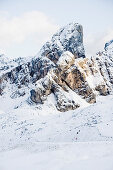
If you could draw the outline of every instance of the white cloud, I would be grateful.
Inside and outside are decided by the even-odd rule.
[[[17,46],[20,42],[21,43],[27,39],[31,37],[31,39],[34,38],[34,40],[35,42],[37,38],[37,43],[42,42],[46,37],[46,39],[55,32],[58,28],[58,26],[51,21],[46,15],[41,12],[36,11],[32,11],[32,12],[25,13],[21,16],[17,17],[13,17],[11,18],[6,15],[3,16],[3,12],[0,16],[0,48],[2,48],[4,49],[13,45],[16,43],[17,43]]]
[[[14,17],[16,16],[10,17],[8,16],[8,12],[6,11],[0,11],[0,53],[4,53],[8,56],[12,57],[12,56],[16,57],[20,56],[35,55],[43,44],[44,43],[56,32],[59,27],[47,16],[43,13],[38,11],[34,11],[25,13],[20,16]],[[90,34],[88,33],[84,33],[84,44],[87,56],[96,55],[94,54],[100,50],[103,50],[104,46],[105,43],[110,40],[113,39],[113,29],[109,29],[108,31]]]
[[[108,41],[112,39],[113,39],[113,29],[109,29],[111,30],[108,30],[103,38],[103,41],[107,42]]]
[[[109,29],[109,30],[99,33],[93,34],[88,34],[88,35],[86,34],[84,38],[84,43],[86,51],[86,55],[89,56],[95,55],[98,51],[102,51],[104,48],[105,43],[111,40],[112,38],[113,40],[113,29]]]

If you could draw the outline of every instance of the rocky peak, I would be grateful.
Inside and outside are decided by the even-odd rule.
[[[112,88],[113,80],[113,62],[108,55],[107,50],[101,53],[99,53],[94,57],[89,59],[85,57],[85,53],[83,43],[83,30],[82,26],[76,23],[72,23],[62,28],[55,34],[53,36],[50,41],[45,44],[37,55],[29,60],[15,67],[1,75],[0,80],[0,92],[3,96],[4,90],[8,85],[11,92],[11,97],[18,97],[23,95],[29,94],[31,101],[37,104],[43,103],[52,92],[56,100],[56,106],[59,111],[66,111],[72,109],[78,108],[81,104],[80,100],[84,100],[89,103],[93,103],[96,102],[96,95],[106,95],[110,94]],[[13,86],[13,91],[11,90]],[[23,89],[22,94],[21,89]]]
[[[16,59],[10,59],[3,54],[1,54],[0,57],[0,75],[4,74],[4,73],[9,71],[14,68],[24,63],[25,61],[25,59],[21,57],[20,57]]]
[[[48,42],[44,45],[40,51],[41,55],[42,56],[46,56],[55,63],[57,62],[59,58],[62,54],[62,53],[66,51],[70,51],[75,57],[75,58],[80,57],[85,57],[85,52],[83,44],[83,29],[81,25],[77,23],[71,23],[62,28],[55,34],[53,36],[50,42]]]
[[[10,61],[8,57],[7,57],[3,54],[1,54],[0,57],[0,72],[5,70],[9,69]]]
[[[106,43],[104,49],[106,50],[110,50],[108,49],[113,48],[113,40],[110,40],[110,41]]]
[[[109,87],[112,86],[113,82],[113,40],[110,41],[105,44],[105,46],[104,51],[98,52],[96,56],[96,60],[100,69],[100,71]]]
[[[109,56],[109,58],[113,63],[113,40],[110,41],[105,44],[105,48],[103,49],[105,49],[104,53],[108,58]]]

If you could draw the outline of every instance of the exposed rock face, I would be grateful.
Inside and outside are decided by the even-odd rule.
[[[57,104],[56,106],[59,111],[67,111],[71,109],[71,110],[76,108],[79,107],[79,104],[75,103],[75,102],[68,94],[69,87],[67,85],[62,79],[62,74],[64,74],[64,72],[72,66],[73,63],[74,65],[74,61],[75,59],[73,54],[69,52],[64,52],[64,53],[61,57],[58,62],[58,67],[51,69],[51,71],[43,78],[38,81],[37,80],[36,88],[35,90],[31,90],[31,99],[36,103],[43,103],[46,99],[49,94],[52,93],[55,95],[56,100]],[[63,61],[64,59],[64,63]]]
[[[47,98],[48,94],[49,96],[52,92],[54,94],[56,101],[56,106],[59,111],[66,111],[74,109],[80,106],[75,98],[70,95],[71,90],[75,95],[79,95],[83,99],[85,99],[88,103],[92,103],[96,102],[96,97],[97,93],[100,95],[106,95],[110,94],[112,88],[113,80],[113,50],[111,46],[112,42],[108,43],[105,47],[105,51],[97,54],[95,57],[89,59],[85,57],[85,53],[83,43],[83,30],[81,25],[74,23],[72,23],[61,29],[52,37],[51,41],[46,43],[39,52],[37,56],[28,60],[22,64],[16,66],[11,69],[7,68],[5,73],[1,74],[0,81],[0,94],[3,94],[5,87],[7,87],[8,83],[13,87],[14,85],[13,92],[14,95],[11,94],[11,97],[16,96],[20,96],[24,95],[27,91],[20,93],[20,89],[25,88],[23,87],[29,88],[31,100],[37,104],[42,102],[42,105]]]
[[[86,80],[86,77],[83,72],[82,73],[80,67],[76,66],[76,62],[74,65],[69,68],[71,69],[69,69],[61,75],[63,80],[64,80],[69,87],[78,94],[85,99],[86,99],[87,102],[92,103],[96,101],[95,98],[95,96],[92,90],[89,86]]]
[[[55,82],[55,78],[56,76],[54,70],[50,70],[52,71],[50,72],[43,78],[38,81],[36,85],[36,89],[30,91],[31,95],[31,100],[35,102],[36,103],[42,103],[42,105],[45,100],[46,100],[48,95],[52,93],[53,93],[56,99],[56,106],[59,111],[65,111],[72,110],[80,106],[78,105],[80,104],[75,103],[75,102],[72,98],[72,97],[68,95],[68,89],[69,89],[67,86],[67,91],[63,90],[63,88]]]
[[[111,40],[111,41],[105,44],[105,51],[104,51],[97,53],[96,58],[99,68],[101,73],[108,85],[109,87],[111,82],[112,85],[113,83],[113,40]]]
[[[20,86],[23,84],[27,87],[29,83],[34,83],[41,78],[45,77],[50,69],[56,66],[55,64],[58,60],[62,53],[68,50],[68,51],[72,52],[75,56],[81,57],[81,56],[85,57],[85,53],[83,45],[83,33],[82,26],[78,24],[74,23],[70,23],[72,24],[69,24],[58,32],[54,35],[53,36],[50,42],[47,42],[42,48],[38,54],[33,58],[29,60],[31,61],[26,61],[26,63],[18,66],[12,69],[11,71],[7,69],[7,73],[5,73],[8,80],[12,83],[14,83]],[[4,77],[3,73],[0,78],[1,79],[5,78]]]
[[[55,86],[54,84],[54,91],[53,92],[56,98],[57,105],[56,106],[59,111],[64,112],[69,110],[73,110],[79,107],[80,107],[80,105],[74,101],[72,97],[67,95],[69,94],[68,93],[63,91],[62,88],[57,85]]]
[[[41,54],[42,56],[46,56],[52,61],[55,63],[56,63],[61,55],[66,51],[70,51],[75,57],[75,58],[80,57],[85,57],[85,53],[83,43],[83,30],[82,26],[76,23],[71,23],[66,26],[62,28],[55,34],[53,36],[50,42],[48,42],[43,46],[41,50]]]
[[[13,68],[18,66],[24,63],[25,62],[24,59],[20,57],[20,58],[10,60],[9,58],[2,54],[1,56],[0,54],[0,74],[1,76],[4,72],[5,71],[6,71],[10,69],[10,70],[13,69]]]
[[[98,63],[95,58],[94,56],[94,58],[90,58],[90,59],[87,58],[83,60],[84,59],[80,59],[77,63],[78,66],[84,76],[86,81],[90,88],[94,91],[98,91],[100,95],[106,95],[110,93],[110,87],[108,85],[107,80],[105,80],[103,75],[101,74],[100,69],[98,65]]]
[[[53,81],[51,77],[51,74],[50,76],[48,72],[48,75],[47,75],[43,78],[38,81],[36,85],[36,90],[33,90],[33,89],[30,91],[31,95],[32,102],[33,101],[36,103],[43,103],[44,100],[46,100],[46,98],[51,92],[51,87],[53,82],[51,81]]]

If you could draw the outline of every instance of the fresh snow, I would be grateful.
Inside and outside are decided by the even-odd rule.
[[[42,105],[31,105],[30,100],[28,96],[20,97],[16,99],[9,99],[7,95],[0,98],[0,109],[1,107],[0,116],[0,170],[39,170],[71,170],[75,169],[80,170],[93,170],[97,169],[102,170],[113,170],[113,104],[113,94],[105,97],[98,97],[97,103],[90,105],[86,103],[83,103],[82,107],[75,110],[62,113],[57,111],[55,104],[54,96],[52,94],[48,96],[48,100]]]
[[[15,94],[11,95],[17,87],[16,87],[9,84],[4,91],[4,95],[0,97],[0,170],[113,170],[113,95],[103,97],[98,95],[96,104],[89,104],[70,89],[69,93],[64,92],[67,96],[70,95],[81,107],[75,110],[64,112],[60,112],[55,108],[56,102],[53,94],[49,95],[43,105],[32,103],[29,97],[29,92],[33,85],[31,83],[29,88],[25,88],[19,89],[22,94],[25,89],[26,95],[19,97]],[[52,37],[52,41],[45,44],[40,51],[34,58],[43,58],[45,60],[50,60],[46,57],[41,56],[46,49],[54,44],[56,49],[57,47],[61,53],[64,50],[66,41],[74,34],[75,40],[78,33],[74,27],[79,27],[78,23],[73,26],[73,23],[63,28]],[[102,70],[105,74],[105,78],[109,81],[109,76],[106,71],[104,60],[108,61],[110,73],[112,78],[113,68],[112,62],[113,60],[113,43],[111,40],[107,45],[105,50],[100,58],[100,65],[102,62]],[[0,75],[4,74],[20,64],[31,60],[32,58],[23,60],[23,59],[8,61],[4,55],[1,55],[0,61]],[[103,77],[95,73],[95,82],[92,76],[88,75],[87,80],[91,87],[94,88],[103,81]],[[66,53],[64,53],[65,61],[64,63],[62,57],[60,63],[65,65],[74,56],[67,57]],[[84,51],[83,44],[78,44],[78,52],[84,55]]]
[[[37,143],[29,145],[22,146],[14,149],[15,150],[9,150],[5,152],[0,153],[0,169],[3,170],[75,170],[73,169],[80,170],[112,170],[113,168],[113,143],[111,142],[81,142],[77,143]]]

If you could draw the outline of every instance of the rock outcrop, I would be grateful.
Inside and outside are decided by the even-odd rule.
[[[105,50],[101,52],[98,52],[96,56],[96,58],[101,74],[104,78],[104,79],[108,85],[109,86],[111,86],[111,83],[113,86],[113,40],[111,40],[111,41],[105,44],[105,48],[104,48]]]
[[[81,105],[70,94],[70,90],[74,94],[85,100],[89,103],[96,103],[96,95],[109,95],[112,89],[113,79],[113,51],[111,47],[112,42],[108,43],[105,47],[105,51],[99,53],[94,57],[88,58],[85,56],[85,52],[83,44],[83,30],[82,26],[76,23],[71,23],[61,29],[55,34],[53,36],[50,42],[48,42],[42,47],[40,51],[35,57],[28,60],[22,64],[16,66],[11,69],[7,69],[4,73],[1,74],[0,79],[0,92],[1,96],[4,93],[4,89],[10,84],[11,87],[13,87],[13,96],[11,93],[11,97],[17,96],[26,94],[26,91],[22,92],[22,94],[19,92],[21,88],[25,89],[25,86],[30,92],[30,98],[34,103],[39,104],[39,103],[43,104],[49,94],[53,93],[56,100],[56,108],[60,111],[66,111],[74,109],[79,107]]]
[[[74,101],[71,96],[68,95],[69,87],[66,83],[65,80],[62,79],[62,76],[66,70],[68,70],[74,63],[75,59],[73,54],[69,52],[64,52],[61,56],[57,63],[57,66],[54,68],[50,70],[46,76],[38,81],[37,80],[36,88],[35,90],[31,90],[31,100],[35,102],[36,103],[43,103],[46,99],[49,94],[53,93],[55,95],[56,101],[57,102],[56,106],[59,111],[66,111],[71,109],[71,110],[76,108],[79,107],[79,104]]]

